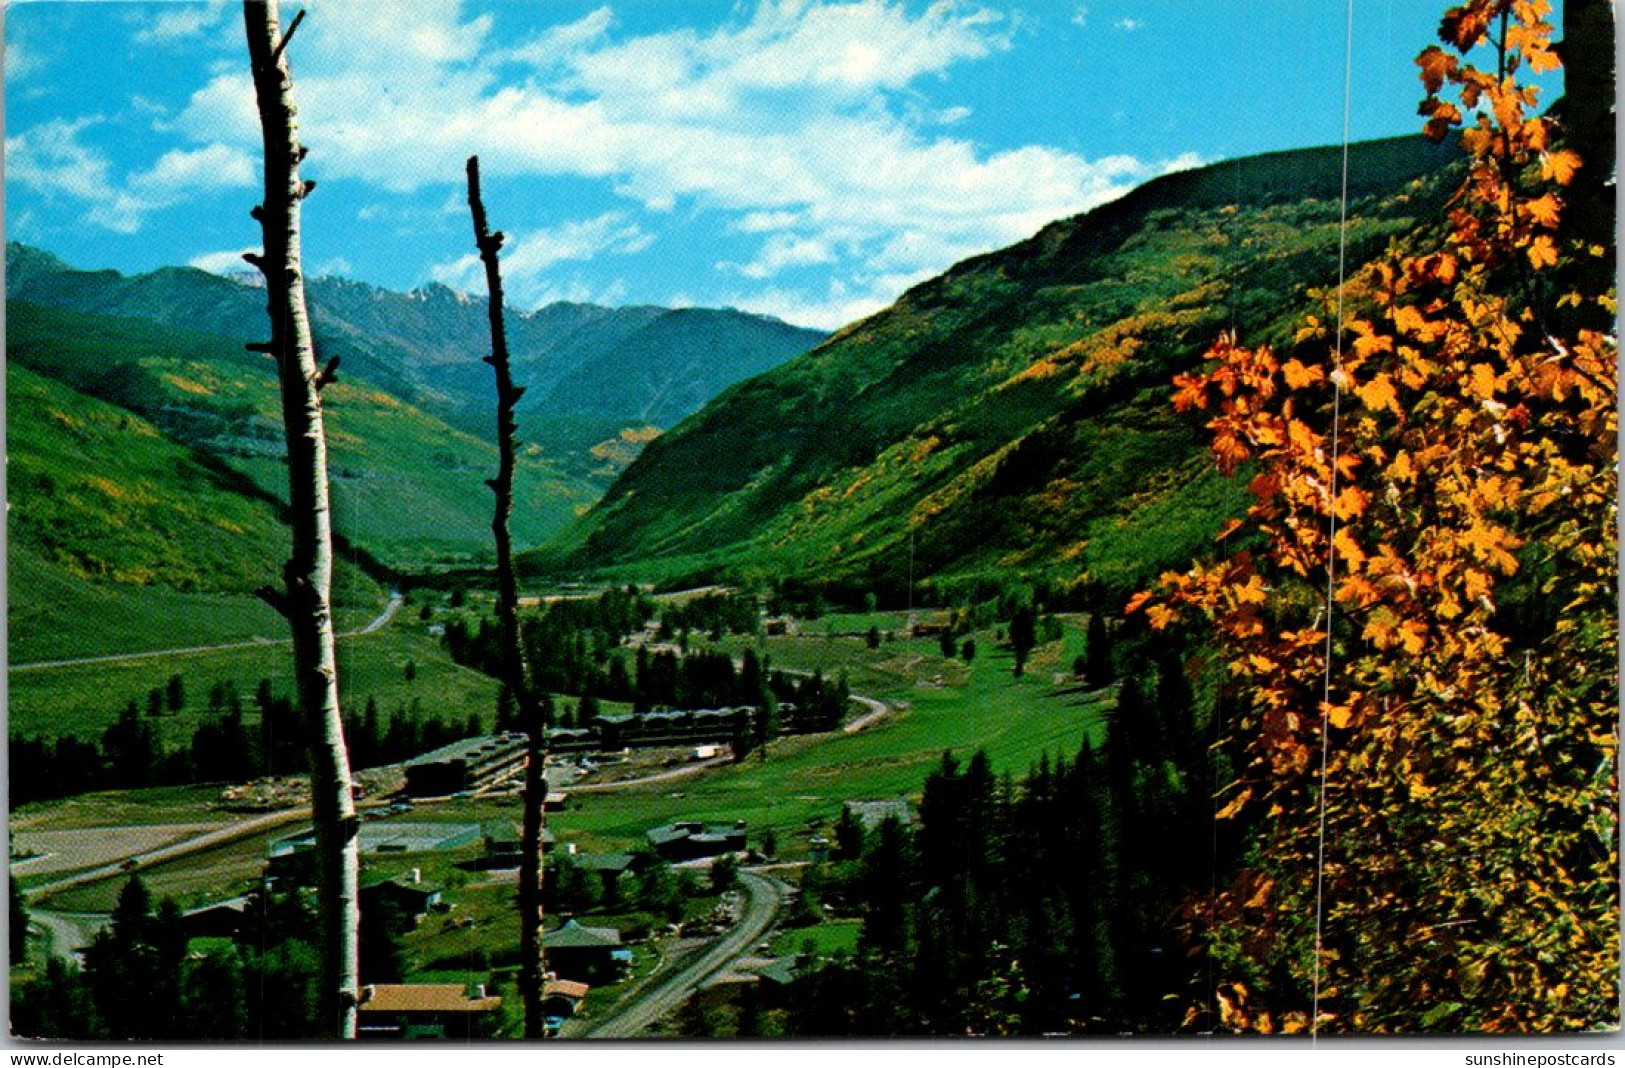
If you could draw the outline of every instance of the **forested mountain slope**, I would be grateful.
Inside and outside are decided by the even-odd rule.
[[[1211,473],[1195,422],[1174,415],[1168,401],[1170,376],[1194,365],[1221,331],[1236,330],[1245,340],[1283,342],[1316,288],[1336,283],[1342,150],[1325,148],[1264,155],[1163,177],[1096,211],[1052,224],[1025,242],[960,264],[802,357],[735,387],[650,446],[581,522],[528,563],[563,575],[640,563],[642,573],[684,577],[792,574],[870,589],[901,589],[911,564],[916,577],[1089,575],[1123,586],[1191,557],[1235,508],[1243,491]],[[1357,263],[1436,213],[1451,184],[1440,177],[1454,153],[1413,137],[1354,145],[1350,154],[1349,256]]]
[[[560,301],[529,312],[509,308],[507,319],[516,379],[529,392],[519,414],[524,437],[563,470],[601,488],[624,464],[593,453],[593,446],[631,429],[638,443],[689,414],[731,384],[770,368],[826,339],[826,334],[731,309],[670,309],[647,306],[614,308]],[[326,359],[337,355],[353,375],[467,434],[488,439],[494,435],[490,372],[482,360],[490,345],[485,303],[434,283],[404,294],[341,278],[312,280],[308,296],[318,346]],[[256,339],[265,332],[264,296],[247,273],[242,281],[180,266],[127,277],[113,271],[79,271],[40,249],[11,242],[7,247],[7,298],[63,310],[132,320],[237,339]]]

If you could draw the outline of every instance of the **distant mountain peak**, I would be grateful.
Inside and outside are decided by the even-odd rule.
[[[1177,418],[1167,398],[1172,374],[1199,366],[1209,344],[1229,328],[1255,344],[1288,343],[1305,287],[1336,284],[1339,190],[1350,191],[1349,256],[1369,258],[1410,231],[1449,194],[1445,173],[1461,153],[1408,137],[1351,145],[1346,179],[1341,145],[1256,156],[1160,177],[1087,213],[1051,223],[1028,240],[964,260],[807,353],[736,385],[650,443],[591,510],[534,562],[572,575],[612,566],[683,567],[686,580],[781,574],[897,595],[923,577],[971,584],[987,576],[1072,583],[1082,576],[1129,589],[1200,552],[1246,491],[1213,475],[1192,421]],[[672,311],[661,320],[668,327],[703,319],[706,313]]]
[[[439,281],[430,281],[412,289],[405,296],[424,303],[447,302],[462,306],[481,302],[479,298],[466,292],[455,289]]]

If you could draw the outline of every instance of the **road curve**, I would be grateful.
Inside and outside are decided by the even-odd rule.
[[[876,699],[855,694],[849,694],[850,699],[865,706],[870,711],[844,725],[842,729],[845,733],[855,733],[862,730],[881,719],[891,714],[892,708],[883,702]]]
[[[104,865],[24,889],[30,904],[36,904],[68,889],[114,877],[136,873],[159,863],[223,845],[271,828],[310,818],[311,810],[307,807],[282,810],[245,820],[235,822],[200,835],[144,852],[125,860]]]
[[[30,924],[41,931],[46,938],[52,955],[69,961],[93,942],[95,932],[109,925],[111,921],[111,914],[83,913],[62,913],[31,908],[29,914]]]
[[[787,887],[776,878],[742,870],[739,875],[747,900],[741,919],[735,927],[694,961],[646,992],[633,1004],[601,1021],[589,1023],[579,1031],[566,1037],[600,1039],[631,1038],[677,1009],[707,981],[749,951],[772,926],[785,902]]]
[[[8,666],[8,670],[14,673],[47,669],[126,661],[225,650],[287,644],[289,639],[253,639],[245,641],[121,654],[115,654]],[[337,638],[347,638],[371,634],[388,624],[398,612],[403,603],[403,596],[393,592],[390,601],[379,615],[362,628],[336,635]]]

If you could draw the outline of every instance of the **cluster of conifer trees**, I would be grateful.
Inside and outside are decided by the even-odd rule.
[[[982,751],[963,761],[947,753],[925,782],[916,828],[889,821],[868,832],[850,819],[836,827],[836,855],[808,872],[798,912],[809,920],[825,907],[863,919],[857,950],[804,960],[784,1021],[788,1033],[804,1036],[1166,1032],[1179,1029],[1190,1006],[1199,1003],[1205,964],[1191,956],[1185,902],[1223,876],[1236,849],[1233,830],[1215,838],[1210,785],[1223,769],[1223,755],[1211,749],[1216,699],[1206,682],[1193,694],[1190,663],[1177,648],[1156,652],[1133,640],[1119,645],[1118,702],[1098,747],[1085,740],[1074,757],[1045,758],[1020,779],[994,768]]]
[[[317,957],[310,936],[316,921],[309,899],[300,893],[256,890],[250,897],[249,920],[236,940],[205,953],[190,953],[179,908],[168,898],[156,903],[140,879],[132,877],[122,891],[109,927],[99,932],[83,955],[83,967],[55,955],[45,958],[39,977],[14,989],[11,1022],[13,1034],[78,1040],[225,1041],[306,1039],[316,1037]]]
[[[98,738],[19,736],[9,738],[13,805],[69,796],[88,791],[211,782],[241,782],[265,775],[297,775],[308,771],[308,731],[301,717],[294,715],[290,698],[275,691],[269,678],[261,680],[247,709],[235,684],[221,684],[212,688],[205,716],[184,746],[167,745],[162,714],[182,711],[185,701],[149,703],[145,712],[133,698]],[[361,713],[345,716],[345,729],[352,761],[358,769],[390,764],[484,731],[477,712],[460,721],[425,712],[415,701],[384,716],[370,696]]]
[[[521,630],[533,686],[541,693],[581,695],[575,710],[559,709],[548,725],[590,728],[597,717],[600,700],[628,703],[636,714],[660,708],[691,709],[751,706],[763,709],[768,735],[776,731],[775,710],[780,703],[795,703],[812,723],[838,725],[848,697],[844,680],[828,681],[819,673],[804,677],[776,670],[752,648],[744,649],[737,663],[727,652],[688,648],[688,634],[699,631],[717,640],[727,634],[749,634],[757,629],[761,602],[751,595],[711,594],[662,610],[658,638],[679,645],[679,650],[638,645],[629,658],[622,644],[656,614],[656,603],[632,589],[607,591],[597,598],[556,601],[522,619]],[[498,677],[503,669],[496,621],[484,617],[473,623],[459,615],[447,621],[443,642],[455,662]],[[497,729],[517,728],[517,708],[506,692],[499,701]]]

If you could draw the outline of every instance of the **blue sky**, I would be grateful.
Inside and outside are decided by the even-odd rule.
[[[909,285],[1174,169],[1262,151],[1338,142],[1343,117],[1344,0],[749,0],[314,0],[290,50],[314,195],[305,206],[306,266],[402,290],[433,280],[479,293],[463,184],[465,157],[480,154],[492,224],[510,234],[505,271],[511,301],[525,308],[555,300],[739,307],[829,329],[883,307]],[[48,248],[76,266],[138,271],[174,263],[234,271],[259,236],[246,211],[257,200],[259,150],[239,4],[211,0],[137,3],[41,0],[11,5],[5,19],[7,237]],[[1418,130],[1415,54],[1432,39],[1442,0],[1356,0],[1352,129],[1356,139]]]

